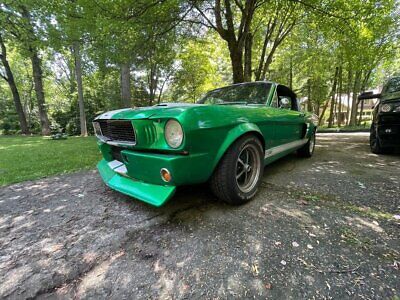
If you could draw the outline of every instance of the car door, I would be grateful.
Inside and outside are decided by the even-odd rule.
[[[298,106],[297,100],[295,94],[287,87],[281,85],[277,85],[272,99],[270,105],[273,114],[274,124],[274,146],[278,146],[290,143],[301,139],[304,125],[305,124],[304,117],[304,113],[300,112]],[[285,97],[289,101],[289,105],[282,105],[281,103]]]

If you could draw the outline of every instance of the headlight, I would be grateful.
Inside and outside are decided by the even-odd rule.
[[[177,148],[181,145],[183,141],[184,135],[182,127],[178,121],[174,120],[170,120],[166,123],[165,128],[165,133],[164,131],[165,138],[169,146],[173,148]]]
[[[392,106],[389,104],[383,104],[380,109],[382,112],[390,112],[392,110]]]
[[[400,105],[396,107],[393,111],[394,112],[400,112]]]

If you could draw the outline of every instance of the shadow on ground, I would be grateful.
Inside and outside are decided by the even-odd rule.
[[[180,188],[174,198],[162,208],[154,208],[113,191],[104,186],[95,171],[80,173],[13,185],[0,189],[0,298],[36,298],[64,297],[69,298],[158,298],[162,299],[199,298],[340,298],[387,298],[399,295],[399,222],[394,216],[399,214],[400,156],[378,156],[370,154],[366,143],[367,135],[347,134],[319,135],[320,143],[313,158],[305,160],[292,155],[266,167],[262,186],[255,200],[243,206],[232,207],[218,202],[205,185]]]

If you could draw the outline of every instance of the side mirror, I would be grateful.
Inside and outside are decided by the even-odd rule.
[[[380,93],[376,94],[375,95],[372,91],[362,92],[358,97],[358,100],[365,100],[369,99],[380,98],[381,94]]]
[[[279,104],[279,108],[284,109],[290,109],[291,107],[291,101],[290,99],[286,97],[282,97],[281,99],[280,97]]]

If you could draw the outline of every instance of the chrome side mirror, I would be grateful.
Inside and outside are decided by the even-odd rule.
[[[286,97],[282,97],[281,99],[280,97],[279,104],[279,108],[284,109],[290,109],[291,107],[291,101],[290,99]]]

